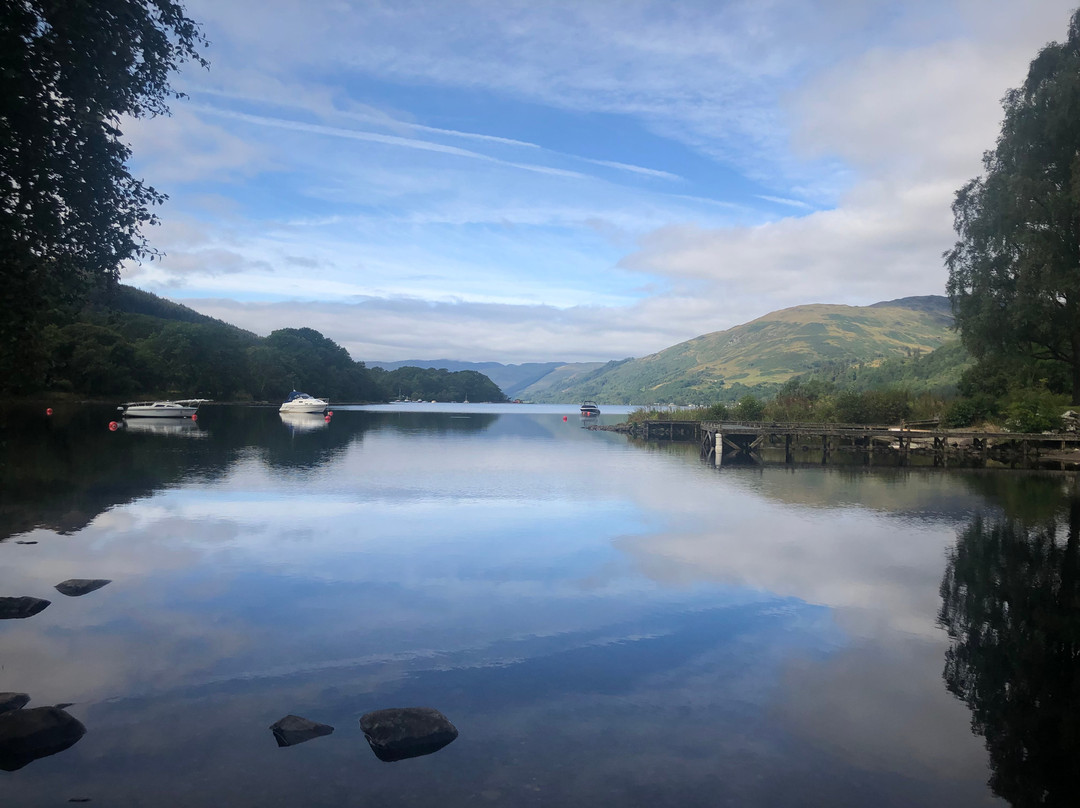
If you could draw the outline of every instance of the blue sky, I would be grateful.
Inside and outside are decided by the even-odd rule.
[[[942,254],[954,241],[950,208],[954,190],[981,171],[980,155],[995,143],[1005,90],[1022,82],[1028,63],[1043,44],[1064,38],[1073,0],[862,2],[858,0],[718,2],[620,2],[408,1],[188,0],[186,7],[210,40],[208,72],[190,65],[175,82],[189,96],[172,104],[172,117],[127,122],[135,173],[170,196],[148,237],[164,258],[124,267],[125,281],[262,334],[287,325],[315,327],[363,360],[592,361],[638,356],[793,305],[821,302],[861,305],[908,295],[944,293]]]

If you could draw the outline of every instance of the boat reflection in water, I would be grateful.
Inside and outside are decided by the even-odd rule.
[[[158,435],[178,436],[192,438],[205,438],[208,434],[206,430],[201,429],[197,421],[186,419],[144,418],[130,419],[126,418],[119,422],[119,427],[133,433],[146,433]]]
[[[328,417],[318,413],[296,412],[279,412],[282,423],[286,425],[292,433],[309,432],[327,428],[329,422]]]

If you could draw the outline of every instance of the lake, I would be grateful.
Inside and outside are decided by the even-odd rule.
[[[61,405],[48,417],[43,405],[0,412],[0,596],[51,601],[35,615],[0,620],[0,691],[29,694],[26,710],[55,704],[87,730],[60,749],[0,747],[2,804],[50,807],[73,800],[108,806],[956,806],[1064,804],[1074,796],[1080,713],[1080,508],[1074,475],[1030,472],[707,465],[692,444],[646,444],[584,427],[575,407],[428,405],[335,408],[333,418],[283,418],[272,408],[204,405],[196,422],[138,422],[110,432],[113,407]],[[457,728],[458,737],[437,751],[393,762],[377,759],[358,723],[370,710],[435,707]],[[333,727],[333,733],[281,747],[269,727],[291,713]],[[94,591],[71,597],[54,588],[68,579],[109,580]],[[624,419],[605,406],[603,424]]]

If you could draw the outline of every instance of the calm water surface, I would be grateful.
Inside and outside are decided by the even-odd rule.
[[[574,407],[474,406],[339,408],[329,424],[317,417],[286,421],[273,409],[205,406],[197,423],[141,423],[110,433],[111,408],[68,405],[49,418],[39,408],[4,411],[0,428],[0,596],[46,598],[52,604],[31,618],[0,620],[0,690],[28,693],[31,707],[60,704],[88,730],[72,747],[0,773],[0,802],[15,806],[53,806],[77,799],[108,806],[488,806],[969,806],[1073,803],[1079,726],[1077,503],[1073,476],[901,469],[712,467],[700,463],[694,445],[641,445],[616,434],[584,430]],[[436,753],[388,764],[374,757],[357,722],[369,710],[404,706],[435,706],[458,727],[459,738]],[[334,734],[280,749],[268,726],[289,713],[334,726]],[[68,598],[53,587],[70,578],[109,579],[107,587]]]

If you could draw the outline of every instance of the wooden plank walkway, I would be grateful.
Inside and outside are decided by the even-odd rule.
[[[763,462],[762,450],[783,448],[786,463],[793,463],[795,456],[820,447],[821,463],[828,463],[835,452],[859,453],[867,464],[873,464],[875,456],[890,456],[905,466],[913,454],[932,457],[934,465],[985,466],[989,460],[1021,466],[1048,456],[1064,458],[1078,452],[1072,463],[1080,462],[1080,433],[1020,433],[914,428],[881,425],[723,422],[697,421],[648,421],[632,425],[631,433],[646,440],[695,441],[700,444],[702,456],[717,463],[733,460]]]

